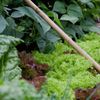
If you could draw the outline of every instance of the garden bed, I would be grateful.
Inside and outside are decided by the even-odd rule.
[[[49,54],[45,54],[37,52],[38,51],[34,52],[33,51],[33,55],[38,62],[39,63],[45,63],[49,65],[49,70],[46,75],[47,76],[47,80],[45,84],[41,87],[44,88],[47,90],[48,95],[54,94],[61,100],[61,96],[62,98],[65,94],[66,95],[70,96],[70,100],[71,100],[72,96],[73,98],[74,92],[75,90],[81,88],[85,89],[88,88],[92,88],[97,84],[100,82],[100,74],[95,70],[90,62],[83,57],[78,54],[78,53],[65,43],[57,43],[56,46],[56,50],[53,52]],[[77,41],[78,44],[86,51],[99,63],[100,63],[100,36],[94,33],[87,35],[83,38],[82,39]],[[65,90],[67,89],[68,86],[69,88],[69,90]],[[67,92],[68,91],[70,92]]]
[[[55,44],[55,49],[52,53],[46,54],[41,53],[37,51],[33,51],[31,55],[31,53],[27,53],[24,51],[19,53],[20,60],[18,57],[17,51],[15,47],[15,46],[21,42],[23,42],[21,40],[10,36],[6,36],[2,35],[0,37],[0,48],[1,46],[0,53],[0,61],[1,65],[0,78],[0,96],[1,100],[6,100],[4,99],[10,100],[12,99],[17,100],[19,96],[19,100],[27,100],[27,99],[31,100],[35,99],[36,100],[44,99],[45,100],[51,100],[52,98],[55,100],[67,100],[65,99],[71,100],[75,99],[75,95],[77,100],[86,100],[87,97],[92,99],[97,98],[96,100],[99,98],[100,100],[100,96],[98,95],[99,91],[100,75],[94,68],[90,62],[80,55],[71,47],[67,44],[65,43],[59,42]],[[77,40],[77,43],[86,51],[99,63],[100,63],[100,35],[94,34],[96,33],[92,33],[90,34],[85,36],[79,40]],[[17,94],[13,95],[11,95],[15,92]],[[19,65],[19,60],[20,62],[20,68]],[[92,87],[96,86],[96,88]],[[34,87],[35,85],[36,89]],[[38,91],[35,90],[37,89]]]
[[[0,9],[0,100],[100,100],[100,74],[91,63],[82,56],[60,37],[56,31],[52,29],[50,25],[45,21],[45,17],[42,18],[38,13],[37,8],[34,10],[29,6],[29,2],[23,2],[26,1],[31,1],[29,0],[1,0],[0,3],[1,4]],[[32,0],[31,4],[35,3],[43,12],[45,12],[48,17],[52,19],[52,21],[56,23],[66,34],[82,48],[100,65],[100,19],[99,21],[100,15],[100,0],[59,0]]]

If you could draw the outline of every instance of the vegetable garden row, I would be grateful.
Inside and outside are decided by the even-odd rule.
[[[92,63],[77,52],[72,46],[65,42],[65,40],[60,37],[56,31],[52,29],[50,25],[30,7],[28,5],[24,0],[1,0],[0,3],[0,100],[100,100],[100,74],[98,70],[96,70]],[[100,65],[100,29],[99,25],[100,17],[100,1],[98,0],[54,0],[50,1],[46,0],[32,0],[35,4],[45,12],[59,27],[67,33],[70,37],[75,42],[82,48]]]

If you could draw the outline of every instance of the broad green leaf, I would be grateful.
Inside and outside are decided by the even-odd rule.
[[[15,46],[21,42],[21,40],[13,37],[9,36],[0,35],[0,68],[1,66],[0,73],[0,79],[4,80],[8,80],[8,81],[18,78],[22,77],[21,76],[21,69],[18,67],[19,63],[19,59],[17,54],[17,50],[16,50]]]
[[[14,19],[10,17],[7,17],[6,19],[8,23],[8,27],[9,26],[13,29],[15,29],[16,25],[17,26]]]
[[[73,25],[73,29],[74,29],[77,35],[77,37],[80,37],[84,35],[84,33],[82,27],[78,25]]]
[[[80,6],[75,4],[70,4],[67,9],[67,12],[69,16],[73,16],[77,17],[81,18],[79,17],[83,17],[83,15],[82,10]]]
[[[87,4],[90,8],[94,9],[92,8],[95,8],[95,6],[92,2],[88,2]]]
[[[54,43],[53,42],[57,40],[59,39],[57,37],[53,37],[53,39],[51,39],[52,35],[51,37],[45,36],[45,38],[41,38],[43,37],[37,39],[37,44],[39,48],[40,52],[47,53],[52,52],[53,51],[55,47],[54,48]],[[55,38],[56,40],[52,40]],[[51,35],[49,34],[48,34],[49,36]]]
[[[14,11],[11,15],[11,17],[18,18],[25,16],[23,15],[25,14],[19,11]]]
[[[55,34],[57,33],[53,30],[49,30],[46,34],[46,39],[50,41],[55,43],[56,42],[61,39],[60,38],[60,37]]]
[[[0,16],[0,33],[2,33],[8,24],[4,17],[1,15]]]
[[[16,26],[13,30],[13,28],[10,27],[12,26],[7,26],[7,27],[3,32],[2,34],[5,35],[14,36],[12,37],[21,38],[24,36],[24,32],[19,31],[22,29],[18,30],[20,27],[19,25],[16,29]],[[23,27],[22,28],[23,30]]]
[[[79,20],[78,17],[65,14],[66,15],[62,15],[60,19],[64,21],[69,21],[74,24]]]
[[[91,26],[82,25],[81,27],[82,27],[84,31],[91,32],[95,32],[100,33],[100,28],[96,26],[95,25]]]
[[[4,35],[8,35],[19,38],[22,38],[24,34],[24,32],[22,32],[24,29],[25,28],[21,26],[17,26],[17,24],[16,24],[14,19],[11,17],[7,17],[6,20],[8,23],[7,27],[6,28],[3,32],[2,34]]]
[[[91,26],[90,28],[89,26],[89,31],[94,32],[100,33],[100,28],[96,26]]]
[[[92,0],[80,0],[80,2],[81,2],[85,4],[86,4]]]
[[[38,47],[41,52],[44,52],[46,45],[46,41],[42,38],[41,37],[37,39],[37,43]]]
[[[37,92],[34,87],[35,86],[33,86],[24,80],[19,79],[21,80],[16,80],[9,82],[7,82],[1,81],[2,84],[0,84],[0,99],[3,100],[43,100],[42,98],[44,98],[44,100],[46,100],[47,100],[46,95],[44,96],[41,94],[37,93]]]
[[[20,12],[24,15],[26,15],[31,18],[35,21],[40,24],[45,34],[49,29],[50,31],[50,27],[46,21],[43,21],[45,20],[41,18],[32,8],[26,6],[24,7],[19,7],[15,9]]]
[[[76,39],[77,39],[75,30],[71,27],[66,27],[64,30],[66,33],[67,34],[72,37]]]
[[[45,35],[47,33],[44,33],[42,28],[39,23],[34,23],[34,24],[38,31],[41,36],[41,37]]]
[[[88,26],[92,26],[97,24],[96,23],[92,18],[88,17],[84,20],[82,20],[81,19],[80,24],[86,26],[84,25]]]
[[[67,13],[66,12],[65,4],[64,3],[60,1],[56,1],[54,4],[53,9],[53,11],[57,12],[61,14]]]
[[[96,32],[100,33],[100,28],[97,27],[96,24],[93,19],[89,18],[85,19],[87,20],[80,21],[82,22],[80,24],[84,31],[92,32]]]

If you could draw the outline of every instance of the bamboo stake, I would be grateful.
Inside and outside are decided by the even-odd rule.
[[[89,55],[78,45],[66,34],[63,30],[50,19],[43,11],[39,8],[30,0],[25,0],[25,2],[39,14],[51,27],[59,33],[62,38],[66,41],[75,49],[83,56],[91,62],[98,72],[100,72],[100,65]]]

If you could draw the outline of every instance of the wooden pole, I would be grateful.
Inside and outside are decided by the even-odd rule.
[[[25,2],[39,14],[51,27],[59,33],[62,38],[66,41],[75,49],[83,56],[91,62],[96,69],[96,70],[100,72],[100,65],[89,55],[78,45],[66,34],[63,30],[50,19],[43,11],[39,8],[30,0],[25,0]]]

